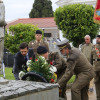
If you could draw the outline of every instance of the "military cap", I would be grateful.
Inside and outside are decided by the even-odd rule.
[[[66,44],[70,41],[67,39],[62,41],[58,43],[57,44],[57,45],[59,48],[61,50],[66,47]]]
[[[37,53],[40,54],[44,54],[48,52],[47,48],[44,46],[39,46],[37,49]]]
[[[100,38],[100,35],[98,35],[96,36]]]
[[[39,29],[38,31],[37,29],[36,34],[42,34],[42,33]]]

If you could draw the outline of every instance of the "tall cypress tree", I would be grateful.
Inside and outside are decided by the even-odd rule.
[[[49,17],[53,17],[52,3],[50,0],[35,0],[33,4],[33,9],[32,7],[30,14],[29,12],[29,17],[32,18],[36,18]]]

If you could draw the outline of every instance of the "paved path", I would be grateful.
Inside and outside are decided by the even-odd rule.
[[[94,92],[89,92],[89,100],[96,100],[96,96],[95,89],[94,87]],[[69,88],[66,92],[67,94],[67,99],[70,100],[71,100],[71,92]]]

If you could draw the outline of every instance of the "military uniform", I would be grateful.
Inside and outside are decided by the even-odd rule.
[[[95,71],[95,75],[96,75],[94,79],[95,79],[95,84],[97,97],[97,100],[100,100],[100,44],[96,44],[93,49],[92,54],[92,56],[93,60],[92,58],[94,70]]]
[[[66,61],[57,53],[59,52],[53,52],[49,53],[49,63],[52,62],[53,62],[53,67],[54,65],[57,69],[57,81],[60,80],[60,79],[63,75],[65,72],[67,66],[66,65]],[[67,100],[66,93],[66,83],[65,85],[61,90],[61,92],[60,97],[65,98]]]
[[[49,51],[48,43],[43,41],[42,39],[40,42],[39,42],[35,40],[36,41],[33,41],[29,42],[29,43],[28,47],[33,49],[35,55],[37,55],[37,48],[40,46],[44,46],[48,49],[48,53]]]
[[[92,65],[91,59],[91,55],[93,48],[93,44],[91,43],[87,44],[84,44],[81,49],[81,50],[88,60]],[[93,90],[94,80],[93,78],[90,82],[90,87],[89,85],[90,89],[89,89],[92,93]]]
[[[58,84],[61,86],[59,87],[63,87],[68,81],[72,76],[74,71],[76,78],[71,88],[72,96],[72,100],[88,100],[88,93],[87,95],[88,89],[88,85],[90,81],[93,77],[94,74],[92,66],[88,61],[85,56],[82,52],[75,48],[73,48],[69,50],[69,54],[67,56],[67,63],[66,61],[67,66],[66,70],[64,74],[60,80],[59,79]],[[62,41],[62,42],[58,44],[59,48],[63,49],[67,46],[65,45],[68,45],[68,41]]]

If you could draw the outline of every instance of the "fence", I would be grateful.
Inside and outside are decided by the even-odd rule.
[[[13,67],[14,59],[14,55],[8,52],[4,52],[4,61],[5,67]]]

